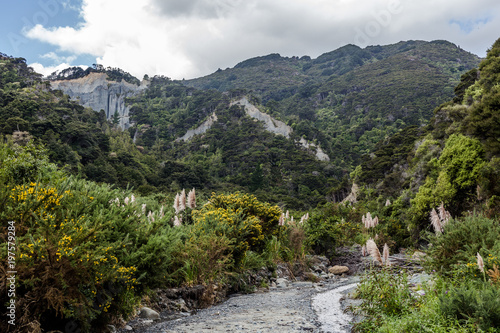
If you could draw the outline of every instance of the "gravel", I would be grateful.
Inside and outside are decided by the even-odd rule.
[[[334,289],[343,294],[354,287],[353,283],[357,281],[358,277],[337,278],[330,282],[315,283],[309,282],[291,282],[284,288],[270,288],[269,291],[245,295],[237,295],[230,298],[225,302],[199,311],[195,314],[182,317],[177,319],[157,322],[148,327],[136,327],[133,332],[148,333],[176,332],[180,333],[207,332],[249,332],[253,333],[262,332],[284,333],[289,332],[346,332],[349,328],[349,318],[344,316],[339,303],[341,298]],[[340,317],[343,321],[339,322]],[[162,316],[163,320],[167,319]]]

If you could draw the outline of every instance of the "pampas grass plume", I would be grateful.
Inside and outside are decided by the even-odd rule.
[[[381,264],[382,264],[382,260],[380,252],[374,240],[373,239],[369,239],[366,244],[366,247],[369,254],[377,261]]]
[[[178,216],[175,216],[174,219],[174,226],[179,227],[177,226],[181,226],[181,220],[179,220]]]
[[[188,207],[192,209],[196,208],[196,199],[195,188],[193,188],[188,194]]]
[[[175,211],[177,215],[180,211],[180,197],[178,193],[177,192],[175,199],[174,198],[174,203],[173,207],[175,210]]]
[[[483,274],[484,272],[484,264],[483,259],[479,253],[477,253],[477,262],[478,268]]]
[[[183,189],[180,195],[180,211],[182,211],[186,209],[186,196],[185,189]]]
[[[433,226],[436,234],[441,234],[442,232],[441,220],[440,219],[438,214],[434,208],[433,208],[430,213],[430,219],[431,223]]]
[[[389,247],[386,242],[384,245],[383,252],[383,259],[386,266],[390,266],[389,255]]]

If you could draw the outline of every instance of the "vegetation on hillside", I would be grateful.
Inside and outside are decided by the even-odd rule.
[[[381,270],[372,270],[364,277],[358,289],[358,295],[365,300],[356,310],[369,315],[354,327],[356,332],[500,332],[500,231],[498,201],[500,193],[497,185],[499,181],[498,116],[500,104],[499,76],[500,70],[500,38],[493,45],[477,70],[472,70],[463,75],[453,100],[436,108],[429,125],[416,131],[410,128],[407,140],[396,136],[378,145],[378,149],[370,156],[366,156],[354,175],[358,183],[363,185],[363,205],[377,211],[383,225],[392,220],[402,223],[406,231],[398,236],[393,233],[389,236],[396,246],[426,244],[425,270],[431,274],[429,282],[418,286],[419,292],[408,289],[409,279],[404,275],[397,274],[405,281],[394,282],[395,271],[386,266]]]
[[[148,197],[135,195],[129,190],[118,190],[107,184],[98,184],[71,175],[49,162],[45,148],[30,141],[23,146],[3,139],[0,145],[0,220],[1,226],[0,259],[5,263],[14,262],[16,274],[15,295],[17,314],[15,328],[3,320],[0,324],[2,332],[39,332],[43,330],[65,330],[69,325],[84,332],[99,330],[111,321],[131,315],[141,298],[155,288],[200,285],[240,285],[243,276],[248,270],[265,266],[272,267],[279,260],[289,260],[303,254],[302,242],[292,248],[288,236],[291,229],[302,227],[280,224],[282,212],[279,207],[258,201],[255,196],[241,193],[225,194],[213,194],[207,202],[193,195],[180,197],[173,206],[171,197],[158,194]],[[0,287],[6,291],[11,269],[2,264]],[[9,303],[8,293],[1,293],[0,304]],[[5,317],[7,310],[4,306],[0,312]],[[7,235],[15,235],[15,243]]]
[[[181,82],[187,85],[202,89],[215,89],[228,92],[232,89],[246,89],[262,100],[270,114],[283,120],[293,127],[297,134],[315,142],[319,142],[326,153],[333,157],[332,161],[336,166],[350,171],[359,164],[361,155],[371,152],[376,144],[408,126],[422,126],[431,118],[433,109],[453,96],[453,89],[460,79],[460,75],[478,65],[479,58],[446,41],[410,41],[384,46],[372,46],[362,49],[353,45],[348,45],[320,56],[316,59],[292,57],[288,58],[274,54],[247,60],[230,69],[223,70],[205,77]]]
[[[307,252],[335,257],[335,247],[369,243],[369,251],[376,254],[386,243],[392,254],[400,249],[419,249],[427,252],[424,264],[432,282],[419,286],[420,292],[408,290],[409,277],[386,266],[372,268],[362,279],[357,293],[364,300],[358,310],[369,315],[354,327],[358,332],[498,332],[500,319],[499,160],[500,38],[475,70],[452,57],[463,52],[445,42],[396,44],[386,48],[347,48],[315,59],[292,59],[295,63],[316,61],[317,66],[339,60],[342,65],[319,85],[305,83],[289,97],[259,106],[293,126],[292,140],[266,132],[262,124],[249,118],[240,106],[230,104],[233,98],[247,96],[258,106],[258,97],[238,88],[224,93],[214,90],[200,90],[157,76],[143,95],[130,100],[135,126],[123,133],[101,114],[79,106],[62,93],[53,91],[21,59],[0,55],[0,250],[0,260],[16,262],[16,307],[23,310],[16,319],[17,331],[63,330],[68,324],[87,332],[132,314],[142,297],[156,288],[202,285],[231,286],[233,291],[249,288],[241,283],[250,270],[273,266],[280,261],[304,260]],[[320,162],[294,141],[304,136],[332,149],[334,162]],[[218,119],[209,131],[188,141],[175,140],[216,112]],[[286,59],[274,55],[240,63],[235,69],[247,69]],[[448,91],[443,78],[463,74],[455,89]],[[354,182],[351,202],[337,203],[347,195],[335,196]],[[9,231],[16,230],[15,254],[8,254]],[[403,81],[411,72],[413,82],[402,82],[395,93],[385,84]],[[455,96],[433,110],[429,107],[454,90]],[[413,108],[406,113],[390,104],[394,99]],[[454,50],[447,59],[439,56],[435,50]],[[381,119],[388,114],[399,118],[393,124]],[[0,279],[0,288],[7,288],[8,279]],[[9,302],[7,293],[0,296],[1,304]],[[6,265],[1,265],[1,276],[8,276]],[[2,320],[1,331],[13,330]],[[184,189],[197,188],[186,198]],[[420,76],[419,69],[425,67],[427,76]],[[319,100],[317,91],[326,93]],[[412,92],[413,83],[420,89]]]

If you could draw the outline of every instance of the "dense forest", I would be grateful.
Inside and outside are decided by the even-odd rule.
[[[16,292],[18,333],[62,330],[69,326],[92,332],[131,315],[144,296],[151,296],[157,288],[203,285],[227,288],[229,293],[253,290],[246,282],[251,271],[265,266],[273,272],[279,262],[307,264],[306,254],[323,254],[332,259],[338,246],[366,245],[373,255],[387,245],[391,252],[425,251],[424,268],[433,278],[420,296],[407,292],[408,274],[398,272],[399,283],[393,283],[394,272],[381,262],[363,276],[356,294],[364,300],[357,310],[368,315],[353,328],[359,332],[498,332],[500,320],[500,227],[499,223],[500,173],[500,39],[495,42],[482,61],[448,42],[407,42],[363,49],[351,45],[313,59],[272,55],[247,60],[234,67],[188,83],[160,76],[151,77],[148,89],[128,101],[133,125],[124,132],[113,119],[76,103],[27,66],[25,59],[0,54],[0,183],[1,261],[15,262],[17,273]],[[232,102],[244,97],[260,110],[291,127],[290,137],[270,133],[263,124],[248,115],[243,106]],[[206,131],[187,140],[179,139],[188,131],[198,127],[215,114],[217,119]],[[114,81],[130,77],[125,71],[95,65],[90,71],[103,71]],[[299,144],[301,139],[318,145],[331,157],[329,161],[318,160],[313,149]],[[52,78],[86,76],[86,71],[73,68]],[[8,232],[16,230],[15,254],[8,254]],[[13,328],[2,321],[1,331],[11,332]],[[8,276],[6,265],[0,266],[2,276]],[[7,279],[0,279],[0,288],[7,288]],[[5,294],[0,297],[2,305],[10,302]]]

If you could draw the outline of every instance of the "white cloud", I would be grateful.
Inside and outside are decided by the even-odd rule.
[[[55,66],[45,66],[39,63],[33,63],[28,65],[33,68],[36,72],[42,74],[43,76],[47,76],[57,71],[60,71],[69,67],[73,67],[74,66],[64,62],[59,64]],[[85,69],[89,66],[82,66],[84,65],[78,67],[81,67]]]
[[[500,12],[500,3],[495,0],[479,0],[474,2],[467,0],[418,1],[402,0],[188,0],[83,0],[81,11],[82,23],[75,27],[46,27],[37,25],[25,33],[28,37],[55,45],[62,51],[74,54],[89,54],[95,56],[98,62],[106,66],[119,67],[141,78],[145,74],[160,74],[175,78],[189,78],[208,74],[219,68],[226,68],[251,57],[274,53],[285,55],[308,55],[315,57],[348,43],[366,45],[395,43],[401,40],[419,39],[423,40],[446,39],[476,54],[484,55],[485,51],[498,37],[498,23]],[[464,22],[470,29],[465,30],[456,22]]]
[[[42,58],[46,59],[50,59],[59,64],[62,63],[72,63],[77,57],[76,55],[66,56],[68,57],[58,55],[54,52],[50,52],[39,56]]]

